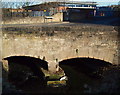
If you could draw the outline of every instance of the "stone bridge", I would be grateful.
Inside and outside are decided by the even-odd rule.
[[[67,59],[76,58],[91,58],[103,60],[112,64],[116,65],[120,64],[118,62],[118,42],[119,44],[118,31],[112,26],[96,25],[92,25],[86,24],[84,25],[80,24],[76,25],[69,24],[71,25],[66,25],[46,26],[17,26],[15,27],[11,26],[3,27],[3,35],[2,44],[3,42],[2,49],[2,53],[3,63],[5,58],[12,56],[28,56],[43,59],[47,61],[48,62],[49,70],[56,70],[56,65],[60,62]]]

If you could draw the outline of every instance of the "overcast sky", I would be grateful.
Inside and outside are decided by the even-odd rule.
[[[114,5],[118,4],[118,3],[120,0],[72,0],[75,1],[92,1],[96,2],[100,5],[113,5],[116,4]]]
[[[103,6],[106,5],[104,6],[109,5],[117,5],[120,0],[69,0],[72,1],[93,1],[98,3],[99,5]],[[39,2],[52,1],[57,1],[55,0],[0,0],[0,1],[7,2],[22,2],[27,1],[38,2],[39,4]],[[59,1],[61,0],[57,0]],[[63,1],[64,0],[62,0],[62,1]]]

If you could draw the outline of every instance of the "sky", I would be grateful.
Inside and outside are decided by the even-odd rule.
[[[97,2],[98,6],[103,6],[114,5],[118,5],[118,3],[120,0],[69,0],[72,1],[88,1]],[[35,4],[40,3],[38,2],[42,3],[40,2],[51,1],[57,1],[55,0],[0,0],[0,1],[5,2],[23,2],[27,1],[30,2],[28,1],[35,2]],[[61,0],[59,0],[57,0],[59,1]],[[65,0],[62,0],[63,1]]]
[[[82,1],[91,1],[96,2],[100,5],[98,6],[101,6],[114,5],[118,5],[118,3],[120,0],[79,0]],[[77,0],[73,0],[75,1]]]

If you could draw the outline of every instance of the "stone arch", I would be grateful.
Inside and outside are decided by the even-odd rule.
[[[4,64],[6,64],[7,62],[8,66],[8,78],[10,75],[9,74],[12,74],[13,70],[14,72],[18,70],[16,69],[19,69],[20,72],[17,74],[23,74],[24,75],[23,71],[29,73],[29,69],[33,74],[33,75],[37,77],[42,81],[46,80],[45,79],[45,75],[41,69],[42,68],[46,70],[48,70],[48,62],[45,61],[38,58],[27,56],[9,56],[11,57],[7,57],[3,59],[3,68],[4,66],[5,68]],[[15,68],[16,66],[17,68]],[[21,66],[23,67],[20,67]],[[14,74],[13,75],[14,77]]]
[[[89,83],[90,80],[94,80],[98,79],[98,80],[102,78],[102,73],[103,69],[105,69],[110,66],[111,66],[111,63],[103,61],[103,60],[91,58],[83,57],[77,57],[75,58],[67,59],[59,62],[59,66],[64,70],[65,74],[68,78],[67,84],[71,87],[76,88],[77,88],[80,86],[75,84],[80,84],[80,82],[83,86],[83,83]],[[86,80],[89,79],[89,81]],[[82,80],[83,82],[80,81]],[[82,78],[83,76],[84,78]],[[85,80],[83,79],[85,78]]]
[[[94,58],[86,57],[77,57],[73,58],[65,59],[61,61],[59,61],[59,66],[63,65],[76,66],[77,64],[77,67],[81,65],[88,66],[86,67],[90,66],[92,67],[91,68],[95,69],[94,68],[94,67],[91,66],[95,66],[98,67],[96,69],[100,67],[104,67],[112,65],[112,63],[107,62],[103,60]]]

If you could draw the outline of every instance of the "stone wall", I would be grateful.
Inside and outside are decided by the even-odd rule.
[[[52,16],[54,18],[52,19],[43,19],[45,18],[41,16],[37,17],[32,17],[18,18],[14,18],[2,21],[2,24],[28,24],[37,23],[41,23],[54,22],[59,22],[63,21],[63,13],[58,13]],[[48,15],[47,17],[49,17]]]
[[[107,62],[109,62],[113,64],[119,64],[118,61],[118,32],[114,30],[114,27],[108,26],[91,26],[83,25],[85,26],[80,25],[82,26],[74,26],[69,27],[65,26],[60,27],[38,27],[33,29],[33,32],[31,29],[31,32],[17,32],[15,31],[9,32],[6,30],[4,30],[3,37],[3,50],[2,58],[8,57],[11,56],[29,56],[36,57],[42,59],[45,57],[45,60],[48,61],[49,65],[49,68],[54,69],[57,63],[57,62],[67,59],[79,57],[88,57],[103,60]]]

